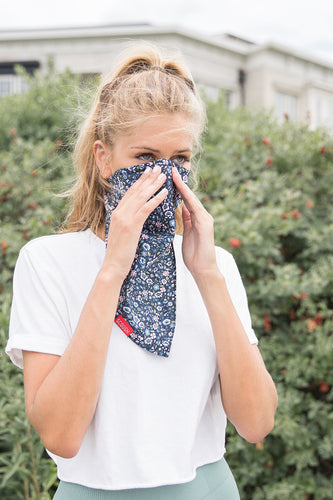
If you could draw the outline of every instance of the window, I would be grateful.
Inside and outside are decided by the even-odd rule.
[[[228,109],[232,109],[234,106],[234,101],[233,96],[234,98],[234,94],[231,90],[225,89],[224,92],[224,97],[226,106]]]
[[[315,126],[326,126],[333,129],[333,96],[325,96],[321,96],[317,98],[316,114],[315,119]]]
[[[27,82],[20,77],[16,75],[0,75],[0,97],[4,97],[9,94],[20,93],[26,92],[27,87]]]
[[[16,65],[23,66],[28,74],[32,75],[39,66],[39,62],[35,61],[26,61],[22,62],[19,61],[15,62],[0,62],[0,97],[3,97],[9,94],[22,93],[27,90],[27,84],[25,80],[16,74],[15,69]]]
[[[297,118],[297,97],[294,95],[281,92],[276,92],[276,114],[279,120],[282,121],[287,117],[289,119],[295,121]]]
[[[9,78],[6,78],[0,77],[0,96],[3,97],[11,93],[11,83]]]

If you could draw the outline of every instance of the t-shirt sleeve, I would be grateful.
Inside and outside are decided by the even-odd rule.
[[[23,368],[22,350],[41,352],[58,355],[62,355],[70,340],[70,331],[66,301],[61,286],[61,278],[57,273],[52,262],[46,262],[38,257],[38,252],[29,252],[29,247],[23,247],[19,255],[14,272],[13,285],[13,298],[11,310],[9,329],[9,338],[6,348],[6,352],[18,367]]]
[[[240,319],[251,344],[258,344],[258,340],[252,327],[252,323],[248,305],[247,295],[243,284],[241,276],[234,258],[229,252],[221,248],[217,247],[217,260],[220,271],[224,275],[229,293],[235,308]]]

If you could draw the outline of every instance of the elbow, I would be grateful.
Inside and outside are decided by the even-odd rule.
[[[248,442],[253,444],[257,443],[261,441],[273,430],[274,426],[274,420],[273,423],[260,428],[248,431],[245,435],[241,436]]]
[[[278,403],[278,399],[276,390],[274,385],[274,390],[272,394],[270,403],[263,408],[262,411],[257,412],[253,415],[253,419],[250,426],[248,424],[244,434],[240,433],[245,440],[249,442],[254,444],[259,442],[263,440],[274,429],[275,421],[275,413],[277,409]]]
[[[54,436],[48,436],[40,435],[41,440],[46,449],[51,453],[57,456],[65,459],[69,459],[73,458],[77,455],[79,451],[81,446],[81,442],[76,442],[68,438],[57,438]]]
[[[49,452],[61,458],[66,459],[70,459],[75,458],[75,457],[78,453],[80,448],[73,447],[71,448],[67,446],[65,447],[61,447],[57,446],[51,449],[48,446],[44,445]]]
[[[54,428],[46,429],[41,429],[38,425],[34,425],[34,423],[29,419],[31,423],[37,432],[43,444],[48,451],[53,454],[57,456],[62,458],[69,459],[74,458],[78,453],[80,449],[83,439],[81,439],[77,436],[71,436],[66,433],[59,434]]]
[[[79,451],[83,440],[84,434],[81,435],[77,432],[70,432],[69,426],[66,426],[66,429],[59,429],[53,424],[49,422],[48,425],[36,419],[31,406],[26,409],[27,416],[31,424],[37,432],[45,448],[51,453],[61,458],[70,459],[75,457]]]
[[[247,441],[254,444],[261,441],[273,430],[274,426],[274,414],[271,418],[267,418],[264,422],[262,421],[259,422],[250,426],[245,429],[237,429],[239,434]]]

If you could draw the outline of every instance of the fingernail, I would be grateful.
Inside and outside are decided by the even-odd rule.
[[[154,165],[153,172],[155,173],[159,171],[160,169],[160,167],[156,165],[155,167]]]
[[[148,174],[152,171],[151,167],[147,167],[143,173],[144,174]]]
[[[162,173],[158,176],[158,180],[161,180],[165,178],[166,177],[164,173]]]

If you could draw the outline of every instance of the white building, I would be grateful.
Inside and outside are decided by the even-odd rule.
[[[72,28],[24,30],[0,32],[0,95],[24,90],[23,82],[15,73],[14,68],[15,64],[21,64],[31,73],[38,68],[42,71],[46,71],[49,58],[52,56],[56,70],[61,71],[68,68],[73,72],[85,75],[107,72],[124,43],[131,40],[142,39],[164,46],[180,50],[189,65],[196,82],[205,86],[213,94],[218,89],[224,89],[227,102],[231,106],[244,105],[253,108],[264,107],[273,108],[281,120],[286,113],[290,119],[309,122],[313,127],[326,125],[333,129],[333,65],[289,48],[273,43],[261,45],[230,35],[222,35],[218,37],[203,36],[182,30],[141,24],[142,25],[118,25]]]

